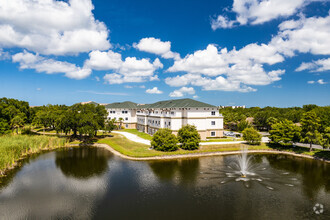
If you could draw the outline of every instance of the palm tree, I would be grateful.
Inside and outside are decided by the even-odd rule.
[[[119,129],[123,128],[122,127],[122,123],[124,120],[124,119],[120,117],[118,120],[119,120],[119,125],[120,123]]]
[[[20,115],[16,115],[11,121],[11,127],[13,130],[16,129],[16,133],[18,134],[18,128],[22,127],[24,126],[24,122],[23,118]]]

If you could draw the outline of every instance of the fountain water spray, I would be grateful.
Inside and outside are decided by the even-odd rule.
[[[250,165],[250,157],[248,157],[247,148],[245,147],[241,149],[241,155],[238,156],[238,164],[240,169],[241,177],[245,178],[248,173],[248,169]]]

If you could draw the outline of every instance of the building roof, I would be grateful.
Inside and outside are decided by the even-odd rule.
[[[133,102],[127,101],[125,102],[117,102],[105,105],[105,108],[114,109],[136,109],[138,105],[138,104]]]
[[[196,108],[201,107],[199,108],[206,107],[217,108],[216,106],[201,102],[191,99],[187,98],[185,99],[178,99],[161,101],[151,104],[139,105],[138,108],[150,108],[154,109],[159,108],[187,108],[191,107]]]
[[[187,98],[185,99],[177,99],[161,101],[155,103],[149,104],[139,104],[132,102],[128,101],[124,102],[118,102],[105,105],[106,108],[111,109],[147,109],[168,108],[191,108],[189,107],[196,108],[206,108],[204,107],[211,108],[217,108],[216,106],[201,102],[191,99]]]

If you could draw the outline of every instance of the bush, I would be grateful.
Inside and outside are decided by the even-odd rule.
[[[30,135],[34,134],[34,133],[31,128],[32,127],[28,126],[23,128],[22,127],[21,134]]]
[[[249,128],[244,129],[242,133],[243,135],[243,140],[247,141],[249,145],[250,144],[255,145],[259,145],[261,141],[261,136],[258,132],[258,131],[251,127]]]
[[[199,148],[199,144],[201,140],[200,136],[195,126],[191,125],[185,125],[187,126],[183,126],[178,132],[178,139],[181,144],[182,142],[181,148],[185,150],[194,150]]]
[[[155,150],[162,151],[175,151],[178,149],[177,142],[178,144],[177,138],[172,132],[171,130],[167,128],[162,128],[164,129],[159,129],[153,136],[151,141],[151,145]]]

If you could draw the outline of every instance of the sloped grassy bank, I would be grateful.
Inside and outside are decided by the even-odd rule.
[[[46,150],[51,150],[67,146],[69,146],[66,138],[63,138],[51,136],[31,135],[32,136],[26,135],[6,135],[4,136],[0,136],[0,176],[4,174],[7,170],[14,168],[17,164],[18,161],[27,156],[31,154],[37,153]]]

